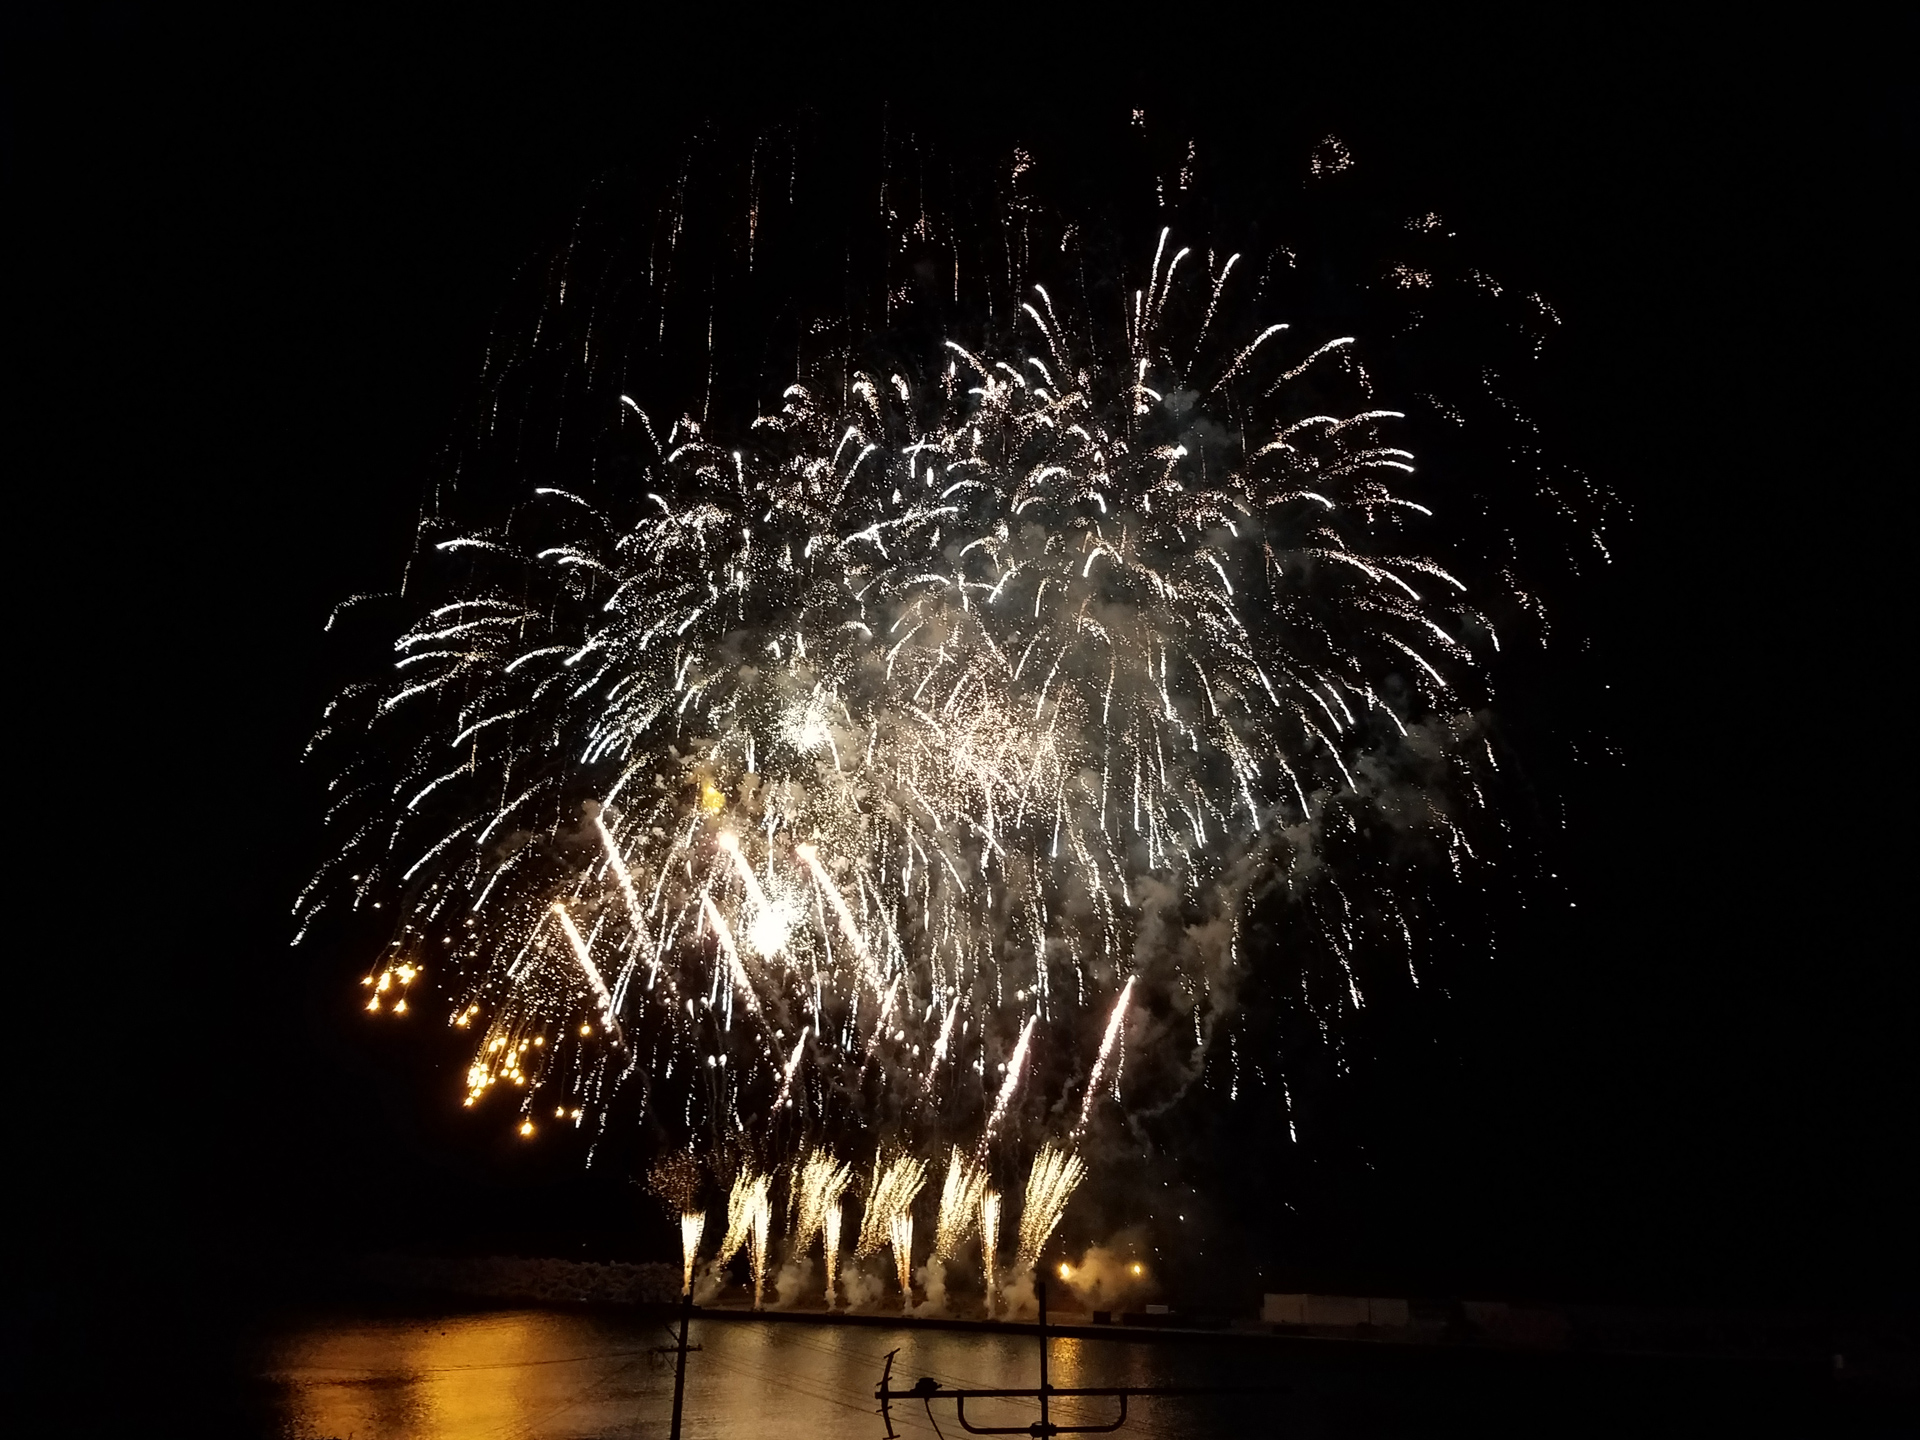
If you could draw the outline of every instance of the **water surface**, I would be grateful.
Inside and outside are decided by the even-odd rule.
[[[1054,1338],[1050,1378],[1056,1386],[1276,1384],[1286,1394],[1136,1400],[1121,1436],[1141,1440],[1228,1436],[1613,1435],[1648,1428],[1664,1433],[1683,1420],[1723,1433],[1802,1433],[1826,1414],[1831,1386],[1801,1370],[1641,1358],[1498,1354],[1225,1336],[1183,1339]],[[501,1309],[392,1316],[336,1314],[284,1320],[249,1343],[247,1361],[255,1433],[290,1440],[592,1440],[666,1436],[672,1405],[672,1332],[666,1322],[618,1310]],[[854,1440],[886,1434],[872,1394],[891,1350],[896,1385],[928,1375],[948,1386],[1012,1387],[1038,1384],[1038,1341],[1027,1335],[705,1317],[692,1321],[683,1434],[688,1438],[769,1436],[787,1440]],[[896,1404],[893,1425],[900,1436],[961,1436],[952,1401]],[[1026,1426],[1038,1416],[1031,1402],[980,1402],[967,1408],[971,1423]],[[1057,1403],[1056,1421],[1098,1423],[1117,1414],[1112,1400]]]

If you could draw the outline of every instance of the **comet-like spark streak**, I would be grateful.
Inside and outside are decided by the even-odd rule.
[[[1476,857],[1464,821],[1483,801],[1484,656],[1499,645],[1482,599],[1415,543],[1438,525],[1412,452],[1394,441],[1401,414],[1375,404],[1352,337],[1306,342],[1268,315],[1258,265],[1162,267],[1164,232],[1141,300],[1121,313],[1030,273],[989,320],[881,365],[822,350],[754,423],[724,438],[690,417],[660,427],[627,395],[596,421],[619,478],[530,487],[507,517],[464,528],[439,501],[424,524],[391,679],[343,693],[321,731],[371,737],[336,782],[351,839],[295,906],[300,933],[336,897],[392,918],[393,941],[367,980],[373,999],[442,963],[454,987],[451,1024],[483,1031],[466,1079],[469,1107],[505,1083],[529,1136],[534,1092],[559,1085],[596,1124],[637,1071],[644,1105],[693,1142],[751,1134],[759,1151],[882,1132],[856,1253],[889,1244],[925,1178],[923,1154],[951,1148],[935,1253],[950,1254],[978,1210],[991,1291],[1000,1197],[983,1189],[994,1148],[1032,1145],[1060,1096],[1085,1077],[1073,1144],[1082,1143],[1116,1048],[1157,1102],[1202,1075],[1253,880],[1279,871],[1325,943],[1300,987],[1315,1023],[1366,999],[1349,958],[1364,923],[1325,857],[1324,835],[1389,827],[1444,852],[1455,873]],[[1048,1144],[1032,1163],[1018,1253],[1031,1265],[1085,1170],[1081,1158]],[[800,1243],[822,1232],[832,1295],[845,1168],[821,1150],[800,1179]],[[754,1237],[758,1298],[769,1179],[749,1168],[732,1185],[722,1263]],[[1137,1063],[1123,1045],[1128,1004],[1148,997],[1192,1023],[1163,1026]],[[1096,1054],[1079,1051],[1085,1018],[1108,1015]],[[687,1275],[702,1226],[686,1211]]]
[[[612,998],[598,969],[591,958],[588,946],[565,907],[556,900],[552,908],[574,952],[579,965],[586,978],[598,1004],[601,1019],[611,1021]]]
[[[939,1035],[933,1046],[927,1071],[922,1083],[923,1090],[931,1090],[941,1062],[947,1059],[954,1024],[959,1014],[959,1005],[949,1004]]]
[[[1029,1016],[1006,1066],[1005,1078],[982,1133],[978,1148],[978,1157],[984,1160],[996,1128],[1006,1113],[1017,1090],[1025,1068],[1030,1043],[1038,1016]]]
[[[793,1080],[802,1059],[809,1032],[809,1028],[803,1028],[800,1037],[796,1042],[784,1069],[781,1087],[776,1097],[772,1108],[776,1111],[784,1107],[792,1088]]]
[[[1121,1034],[1125,1019],[1126,1007],[1135,983],[1135,977],[1129,977],[1114,1003],[1093,1068],[1089,1077],[1079,1119],[1073,1132],[1076,1140],[1083,1135],[1088,1125],[1107,1065]]]

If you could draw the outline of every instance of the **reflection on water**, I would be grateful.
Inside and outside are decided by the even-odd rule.
[[[667,1324],[624,1316],[519,1310],[425,1320],[334,1320],[295,1330],[272,1342],[260,1361],[278,1434],[288,1439],[553,1440],[666,1435],[671,1409],[673,1356],[651,1353],[673,1341]],[[703,1348],[689,1357],[683,1434],[689,1439],[773,1435],[785,1440],[884,1435],[873,1396],[888,1351],[897,1348],[896,1385],[929,1375],[948,1385],[1002,1387],[1038,1384],[1038,1345],[1031,1337],[696,1318],[689,1339]],[[1054,1339],[1050,1378],[1056,1386],[1220,1383],[1250,1376],[1242,1367],[1259,1357],[1095,1340]],[[1223,1433],[1268,1433],[1247,1400],[1164,1399],[1137,1403],[1123,1434],[1143,1440]],[[967,1416],[974,1425],[1026,1425],[1038,1416],[1031,1403],[975,1402]],[[926,1411],[916,1402],[895,1407],[895,1428],[903,1435],[935,1435]],[[1114,1401],[1087,1401],[1083,1410],[1058,1401],[1056,1419],[1078,1414],[1095,1423],[1112,1416]],[[949,1400],[933,1414],[948,1435],[961,1434]]]
[[[1819,1366],[1222,1337],[1180,1339],[1055,1338],[1049,1376],[1057,1386],[1279,1384],[1284,1395],[1148,1398],[1134,1404],[1121,1440],[1208,1436],[1375,1437],[1617,1436],[1639,1432],[1801,1436],[1834,1433],[1832,1378]],[[250,1433],[286,1440],[586,1440],[667,1436],[673,1381],[669,1326],[628,1313],[522,1309],[395,1318],[349,1315],[284,1322],[251,1347]],[[687,1437],[865,1440],[885,1435],[872,1396],[888,1351],[897,1348],[896,1385],[930,1376],[949,1386],[1020,1387],[1038,1383],[1038,1345],[1033,1336],[785,1322],[745,1317],[693,1321],[684,1432]],[[973,1425],[1027,1426],[1038,1416],[1031,1403],[983,1402],[967,1410]],[[908,1401],[894,1408],[901,1436],[934,1436],[927,1410]],[[1054,1418],[1095,1424],[1113,1417],[1112,1401],[1094,1400],[1077,1409],[1062,1401]],[[949,1440],[962,1435],[951,1400],[932,1412]]]

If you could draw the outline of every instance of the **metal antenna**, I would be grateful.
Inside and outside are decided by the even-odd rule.
[[[1271,1394],[1284,1392],[1287,1387],[1266,1385],[1228,1386],[1143,1386],[1054,1388],[1048,1377],[1048,1350],[1046,1280],[1037,1276],[1036,1293],[1039,1307],[1040,1381],[1039,1388],[948,1389],[930,1377],[923,1377],[909,1388],[897,1389],[891,1386],[891,1373],[897,1350],[889,1352],[876,1395],[890,1440],[899,1440],[891,1424],[890,1405],[896,1399],[919,1399],[928,1404],[935,1398],[954,1398],[960,1427],[972,1435],[1027,1435],[1042,1440],[1061,1435],[1112,1433],[1127,1423],[1129,1397],[1161,1397],[1230,1394]],[[971,1425],[964,1412],[967,1399],[1038,1398],[1041,1418],[1029,1425],[1000,1427]],[[1051,1420],[1051,1400],[1057,1397],[1111,1397],[1119,1399],[1119,1414],[1112,1423],[1095,1425],[1058,1425]]]

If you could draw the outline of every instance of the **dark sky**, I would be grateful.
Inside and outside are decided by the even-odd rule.
[[[1910,168],[1911,105],[1870,60],[1711,32],[1186,31],[905,32],[897,19],[763,37],[721,20],[711,29],[224,29],[125,5],[40,16],[12,44],[7,150],[33,259],[14,278],[50,327],[29,352],[16,618],[15,703],[27,744],[21,834],[52,904],[17,895],[36,1064],[15,1080],[29,1123],[14,1155],[76,1246],[375,1249],[443,1232],[456,1244],[633,1254],[663,1242],[622,1175],[580,1178],[459,1132],[444,1082],[352,1021],[357,958],[287,951],[289,901],[318,855],[314,790],[297,757],[342,663],[320,634],[334,600],[391,583],[431,463],[471,388],[487,326],[516,268],[556,242],[590,182],[712,116],[786,115],[798,103],[864,125],[881,98],[994,142],[1073,134],[1088,114],[1140,104],[1293,175],[1314,138],[1336,132],[1416,208],[1442,208],[1500,272],[1547,294],[1564,318],[1554,445],[1632,507],[1614,571],[1584,598],[1625,764],[1573,784],[1566,862],[1582,915],[1457,986],[1429,1059],[1384,1069],[1354,1103],[1355,1146],[1302,1201],[1275,1278],[1321,1289],[1911,1303],[1911,951],[1904,853],[1904,526],[1909,471],[1895,317],[1907,301],[1892,245],[1893,179]]]

